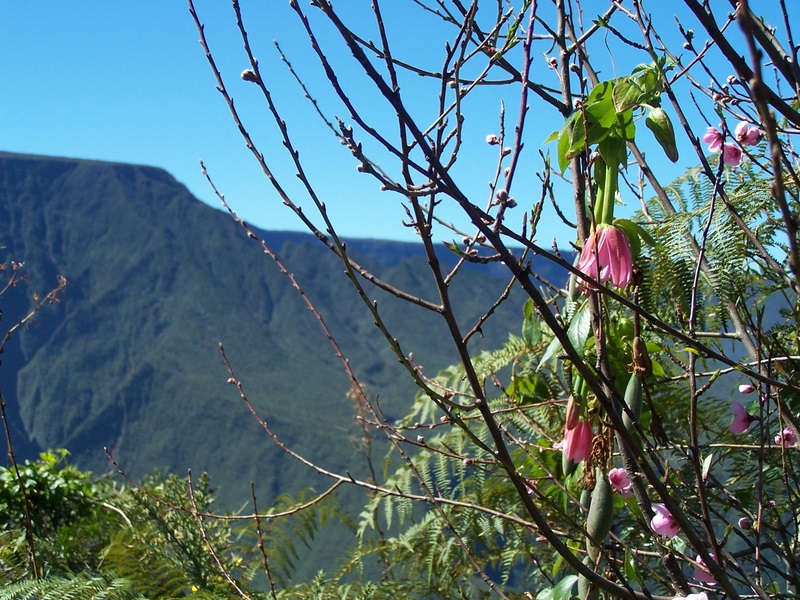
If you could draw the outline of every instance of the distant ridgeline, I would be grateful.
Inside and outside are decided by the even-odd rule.
[[[322,483],[273,445],[241,403],[217,350],[221,341],[252,402],[288,445],[331,470],[358,469],[359,458],[347,435],[355,428],[348,381],[316,321],[284,276],[228,216],[199,202],[167,172],[153,167],[0,153],[0,262],[24,262],[28,281],[1,298],[4,332],[30,307],[33,294],[50,291],[60,273],[70,281],[61,304],[45,307],[30,327],[16,335],[2,358],[0,384],[14,426],[13,441],[23,459],[45,448],[67,447],[75,464],[101,473],[108,469],[104,446],[136,477],[157,467],[178,473],[208,471],[225,508],[239,507],[249,499],[249,481],[253,481],[265,506],[279,494]],[[403,416],[415,391],[346,278],[336,257],[308,234],[263,232],[268,242],[285,262],[325,318],[358,375],[380,399],[390,418]],[[391,329],[430,376],[457,359],[441,322],[425,312],[373,291]],[[432,289],[421,245],[354,239],[348,246],[357,259],[383,279],[413,293]],[[460,314],[474,320],[494,302],[508,281],[497,271],[469,268],[455,282]],[[483,347],[496,348],[521,326],[521,300],[518,296],[503,306],[484,329]],[[551,278],[558,283],[566,277],[551,268]]]

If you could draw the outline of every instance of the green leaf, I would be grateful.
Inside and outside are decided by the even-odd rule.
[[[540,342],[542,337],[541,325],[535,311],[533,301],[529,298],[525,303],[523,307],[524,318],[522,330],[522,337],[528,347],[532,347]]]
[[[613,90],[613,104],[617,113],[622,113],[639,105],[643,100],[645,96],[644,92],[638,84],[629,78],[623,78],[617,82]]]
[[[584,110],[594,123],[598,124],[601,128],[606,129],[610,128],[616,121],[618,111],[615,106],[614,99],[614,93],[615,87],[613,82],[607,81],[599,84],[591,91],[584,104]]]
[[[572,596],[572,590],[578,579],[577,575],[568,575],[560,580],[556,585],[550,588],[545,588],[537,595],[536,600],[569,600]]]
[[[557,140],[560,136],[561,131],[558,130],[554,131],[543,141],[543,145],[545,145]]]
[[[634,140],[636,129],[633,117],[633,110],[628,110],[617,115],[616,129],[619,135],[623,140],[628,141]]]
[[[633,581],[641,585],[643,584],[642,578],[638,571],[636,564],[636,560],[630,549],[626,549],[625,558],[625,571],[626,577],[629,581]]]
[[[456,242],[444,242],[444,245],[451,251],[459,256],[463,254],[459,246]]]
[[[600,143],[598,149],[606,164],[610,166],[617,165],[625,165],[627,161],[627,148],[624,140],[616,136],[608,136]]]
[[[705,481],[707,478],[710,471],[711,465],[713,461],[713,453],[707,456],[703,461],[702,470],[702,479]]]
[[[553,589],[553,600],[569,600],[572,595],[572,588],[578,579],[577,575],[568,575],[559,581]]]
[[[570,323],[567,333],[570,342],[579,354],[582,354],[584,350],[591,333],[591,313],[588,309],[588,305],[585,304],[576,314]]]
[[[583,135],[583,127],[581,122],[580,132],[576,133],[574,127],[576,120],[580,121],[579,117],[581,116],[579,112],[574,112],[566,120],[559,134],[557,151],[559,168],[562,174],[563,174],[567,167],[570,159],[567,155],[570,148],[573,144],[573,140],[576,135]]]
[[[645,121],[646,126],[651,130],[670,161],[677,162],[678,158],[678,150],[676,144],[674,131],[672,123],[664,109],[659,106],[650,110]]]
[[[557,337],[553,337],[553,338],[543,354],[540,358],[537,367],[537,371],[554,357],[563,352],[563,348],[560,342]]]

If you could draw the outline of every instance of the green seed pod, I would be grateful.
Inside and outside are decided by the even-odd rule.
[[[631,374],[626,389],[624,399],[627,407],[634,418],[633,420],[626,410],[623,415],[623,421],[626,428],[630,433],[634,434],[634,429],[633,425],[634,421],[638,423],[641,415],[643,396],[643,390],[641,381],[637,373]]]
[[[591,587],[589,580],[579,574],[578,581],[578,598],[581,600],[599,600],[599,591],[596,587]],[[583,563],[590,568],[594,568],[594,564],[589,557],[584,557]]]
[[[596,483],[592,495],[587,517],[586,528],[589,538],[587,538],[587,550],[589,559],[595,563],[601,547],[610,529],[613,516],[613,492],[607,476],[599,467],[596,471]]]

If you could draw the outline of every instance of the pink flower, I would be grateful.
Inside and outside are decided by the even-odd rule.
[[[666,536],[671,538],[676,536],[680,529],[677,523],[665,505],[660,503],[652,504],[652,508],[655,514],[650,523],[651,530],[655,533],[662,536]]]
[[[633,264],[630,248],[627,238],[622,230],[612,225],[600,225],[589,237],[583,247],[577,268],[582,272],[603,283],[611,280],[615,286],[622,289],[627,288],[631,281]]]
[[[591,451],[592,441],[594,437],[594,433],[591,426],[587,421],[579,420],[574,429],[565,429],[565,434],[562,446],[562,450],[568,459],[576,463],[586,460],[589,456]]]
[[[776,445],[789,446],[793,446],[797,444],[798,440],[797,434],[794,431],[794,430],[787,426],[780,433],[775,436],[774,441]]]
[[[699,555],[695,559],[698,565],[694,570],[693,576],[696,581],[714,586],[717,582],[707,569],[707,565]],[[716,560],[715,554],[710,554],[710,558]]]
[[[745,433],[755,418],[749,414],[745,408],[741,403],[734,401],[732,404],[732,410],[734,418],[729,427],[730,432],[737,434]]]
[[[628,475],[624,468],[614,468],[609,471],[608,475],[609,481],[613,489],[623,497],[627,498],[632,496],[632,485]]]
[[[703,142],[708,144],[708,148],[710,152],[716,152],[720,150],[723,142],[723,136],[720,131],[713,127],[708,127],[702,138]]]
[[[746,383],[748,384],[743,384],[739,385],[738,390],[740,393],[745,394],[753,393],[757,389],[755,385],[751,383]]]
[[[758,144],[764,135],[762,131],[758,128],[749,126],[746,122],[742,121],[737,126],[734,133],[737,140],[743,145],[752,146]]]
[[[708,148],[710,152],[716,152],[721,151],[724,164],[734,167],[738,166],[742,163],[743,152],[739,146],[733,143],[724,142],[725,136],[717,129],[713,127],[708,127],[701,140],[708,144]],[[756,143],[760,140],[761,133],[759,129],[751,128],[745,123],[741,122],[736,129],[736,134],[737,140],[741,143],[749,145]]]
[[[729,166],[736,167],[741,164],[743,156],[743,152],[740,147],[732,143],[724,143],[722,146],[722,157],[725,164]]]

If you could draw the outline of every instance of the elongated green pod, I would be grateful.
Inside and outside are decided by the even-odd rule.
[[[629,410],[624,412],[623,417],[623,422],[626,428],[630,433],[634,433],[633,422],[638,423],[641,416],[643,397],[643,392],[642,383],[639,376],[635,373],[631,374],[626,389],[624,399],[626,405]]]
[[[599,600],[599,591],[596,587],[592,587],[588,579],[581,575],[578,575],[578,598],[581,600]],[[593,561],[588,556],[584,558],[583,563],[590,568],[594,568]]]
[[[596,484],[591,496],[591,501],[587,517],[586,528],[588,536],[586,545],[589,559],[595,564],[601,547],[610,529],[613,516],[613,492],[607,474],[598,468],[596,472]]]

